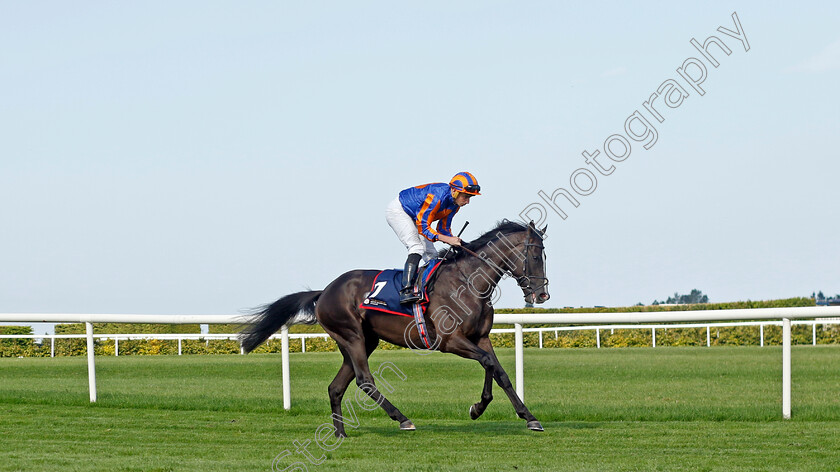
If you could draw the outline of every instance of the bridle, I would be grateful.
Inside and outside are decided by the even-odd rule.
[[[538,247],[542,249],[544,255],[544,246],[540,244],[532,244],[531,239],[533,228],[529,227],[528,232],[528,236],[523,248],[523,266],[524,264],[523,276],[517,278],[517,282],[522,289],[526,298],[548,285],[548,277],[537,277],[528,275],[528,247]],[[543,281],[540,285],[533,289],[531,287],[531,280]]]
[[[531,247],[539,247],[544,249],[543,245],[531,243],[531,233],[535,230],[529,226],[528,231],[528,235],[523,248],[522,261],[523,259],[523,276],[518,276],[513,273],[513,269],[506,269],[501,267],[497,264],[463,245],[459,247],[469,254],[474,256],[483,262],[489,265],[502,274],[506,274],[515,279],[522,290],[526,298],[544,287],[548,285],[548,278],[529,275],[528,264],[528,249]],[[543,281],[540,285],[535,288],[531,288],[531,280]]]

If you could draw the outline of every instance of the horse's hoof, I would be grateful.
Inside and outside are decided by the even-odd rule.
[[[470,417],[472,420],[476,420],[480,415],[476,410],[475,405],[471,405],[469,409],[469,413]]]
[[[337,438],[347,438],[347,436],[345,432],[343,431],[337,431],[336,430],[335,435]]]
[[[405,431],[412,431],[416,430],[415,425],[409,420],[403,421],[405,422],[400,423],[400,430]]]
[[[527,428],[533,431],[543,432],[544,430],[542,426],[539,421],[535,420],[527,422]]]

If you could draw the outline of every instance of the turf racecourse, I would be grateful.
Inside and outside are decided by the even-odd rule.
[[[484,373],[475,362],[436,353],[424,357],[408,351],[377,351],[370,362],[373,368],[390,361],[406,376],[405,381],[386,373],[394,391],[387,396],[418,426],[416,432],[400,432],[381,410],[365,411],[354,400],[355,385],[347,392],[358,416],[358,428],[347,428],[350,437],[324,451],[314,442],[319,426],[330,421],[326,388],[341,361],[337,353],[292,354],[292,411],[282,410],[279,355],[98,357],[99,403],[89,405],[85,358],[0,359],[0,470],[45,471],[269,471],[275,458],[287,450],[292,453],[274,465],[276,470],[304,470],[299,461],[310,471],[351,470],[473,471],[496,470],[752,470],[759,471],[840,470],[840,346],[793,346],[793,420],[781,421],[781,350],[777,347],[656,348],[526,350],[526,403],[547,429],[544,433],[529,432],[497,386],[493,402],[480,420],[470,421],[466,409],[479,398]],[[513,350],[499,350],[501,361],[512,375]],[[307,441],[311,462],[295,450]]]

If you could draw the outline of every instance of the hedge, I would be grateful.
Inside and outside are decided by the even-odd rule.
[[[37,356],[37,352],[40,346],[35,343],[33,339],[29,338],[24,338],[20,339],[0,339],[0,357],[30,357]],[[28,326],[0,326],[0,334],[7,335],[29,335],[33,334],[32,328]]]
[[[616,313],[713,310],[794,307],[815,306],[815,301],[810,298],[799,297],[766,301],[745,301],[683,305],[652,305],[644,306],[547,309],[541,308],[495,309],[495,313],[510,313],[521,314],[551,312],[570,313]],[[756,326],[712,327],[710,345],[758,345],[760,341],[760,328]],[[656,330],[656,346],[706,346],[706,328],[668,328]],[[609,331],[601,329],[601,347],[643,347],[652,345],[652,332],[648,329],[641,328]],[[543,347],[595,347],[597,343],[595,330],[559,332],[556,340],[553,332],[543,333]],[[840,325],[824,325],[817,333],[817,344],[840,344]],[[793,326],[792,331],[792,343],[797,344],[811,343],[811,328],[807,326]],[[765,345],[781,345],[781,327],[766,326],[764,336]],[[491,339],[495,347],[514,347],[514,333],[492,334]],[[539,343],[539,333],[525,333],[523,339],[525,347],[537,347]],[[556,325],[545,324],[543,325],[529,325],[529,327],[548,327]],[[495,328],[512,328],[512,325],[496,325]]]
[[[814,300],[809,298],[790,298],[770,301],[747,301],[688,305],[579,308],[538,308],[496,309],[496,313],[535,313],[550,312],[573,313],[612,313],[734,309],[814,306]],[[123,334],[200,333],[200,325],[94,323],[95,334]],[[611,348],[651,346],[652,342],[650,329],[601,329],[601,347]],[[759,331],[758,326],[737,326],[733,327],[712,327],[710,341],[711,345],[759,345]],[[543,348],[580,348],[595,347],[597,343],[595,330],[577,331],[543,332]],[[656,346],[706,346],[706,328],[674,328],[656,330]],[[145,355],[178,354],[178,340],[119,340],[119,355]],[[182,340],[182,354],[239,354],[239,343],[235,340],[199,340]],[[49,341],[39,344],[30,339],[0,340],[0,357],[21,356],[50,356]],[[55,345],[55,355],[60,356],[85,355],[87,342],[83,339],[57,339]],[[840,325],[825,325],[817,330],[817,344],[840,344]],[[306,338],[306,351],[337,351],[337,346],[332,339]],[[811,326],[793,326],[792,339],[794,344],[811,344]],[[781,327],[766,326],[764,332],[764,345],[781,345]],[[514,347],[514,333],[491,334],[494,347]],[[208,325],[211,334],[234,334],[243,327],[238,324]],[[56,334],[80,334],[86,331],[83,323],[56,325]],[[95,340],[95,352],[99,355],[114,355],[114,340]],[[298,325],[290,327],[290,333],[325,333],[319,325]],[[281,344],[278,339],[261,344],[254,352],[267,353],[280,352]],[[31,327],[0,326],[0,334],[31,334]],[[525,347],[538,347],[539,333],[524,333]],[[290,344],[290,352],[301,352],[301,341],[293,340]],[[405,349],[381,341],[380,349]],[[528,327],[550,327],[554,325],[532,325]],[[497,328],[513,327],[498,324]]]

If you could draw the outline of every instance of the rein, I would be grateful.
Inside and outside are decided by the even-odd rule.
[[[498,271],[503,274],[508,273],[511,277],[515,277],[511,270],[501,268],[500,266],[493,262],[487,259],[461,244],[460,248],[465,251],[469,254],[475,257],[489,265]]]
[[[508,269],[504,269],[494,262],[488,259],[486,259],[471,249],[470,249],[465,246],[461,245],[460,248],[465,251],[469,254],[478,258],[482,262],[499,271],[500,274],[507,274],[519,281],[519,277],[515,277],[512,271]]]
[[[512,270],[503,268],[492,261],[480,255],[474,251],[462,245],[458,247],[492,267],[500,273],[503,274],[507,274],[511,277],[517,280],[517,284],[522,288],[528,290],[525,296],[531,295],[537,291],[530,288],[530,280],[537,277],[528,276],[527,253],[528,247],[538,245],[530,244],[530,233],[529,231],[528,239],[524,245],[524,255],[525,257],[523,262],[524,276],[516,276]],[[542,277],[545,281],[538,289],[547,285],[549,279]]]

